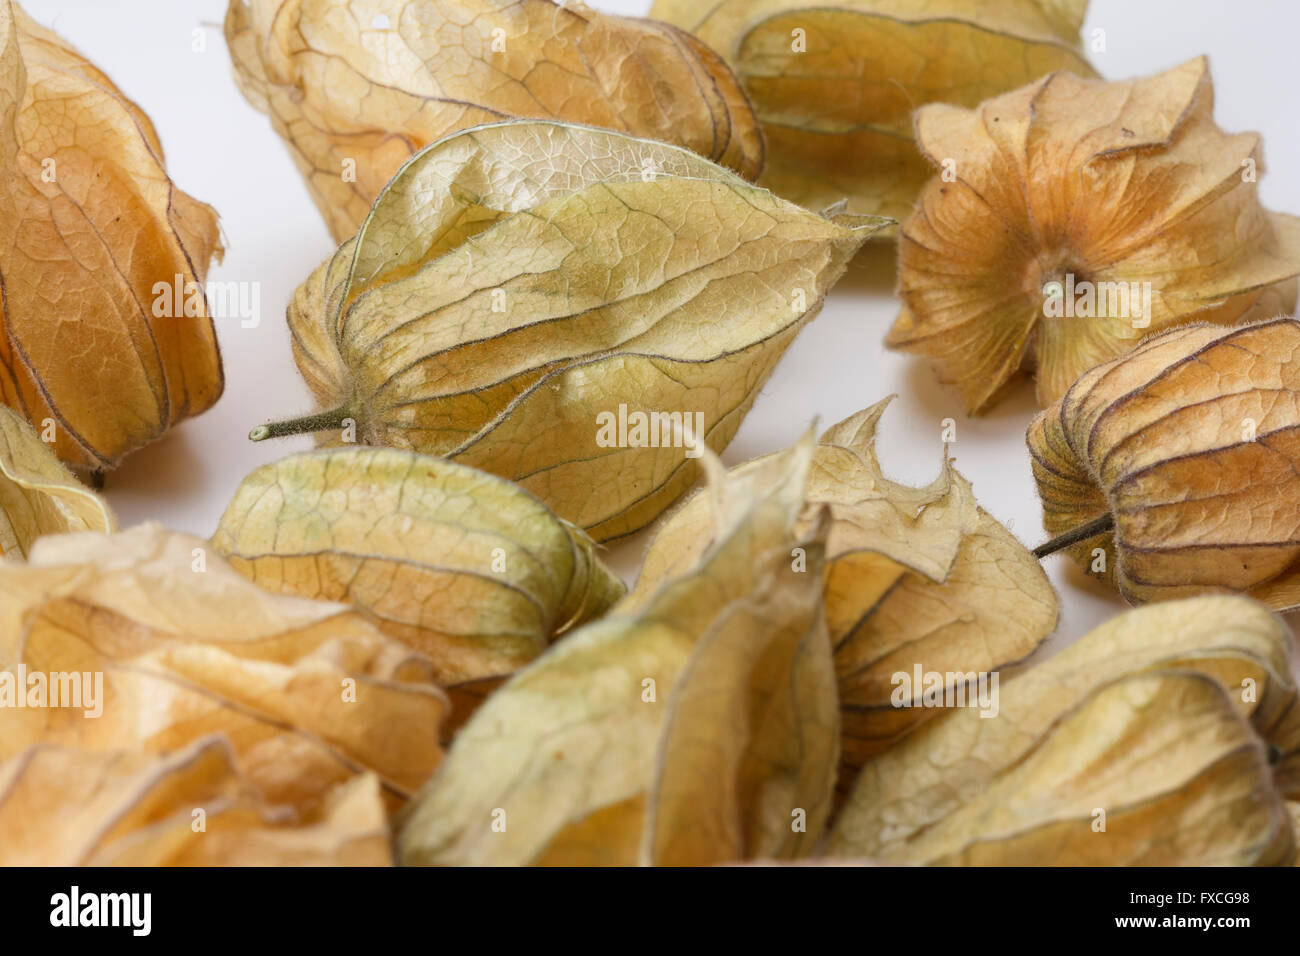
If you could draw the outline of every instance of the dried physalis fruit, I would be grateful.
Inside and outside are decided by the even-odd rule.
[[[0,765],[0,866],[386,866],[391,864],[387,819],[376,776],[365,773],[333,788],[319,807],[305,816],[268,804],[242,775],[229,743],[219,736],[207,736],[159,756],[143,751],[98,751],[48,744],[34,745]]]
[[[930,171],[915,143],[911,113],[919,106],[936,101],[971,106],[1059,69],[1094,75],[1080,48],[1079,35],[1087,0],[735,0],[655,0],[650,13],[687,29],[721,53],[732,66],[753,103],[769,146],[762,184],[781,195],[815,210],[847,197],[852,211],[904,218]]]
[[[1296,800],[1300,779],[1300,709],[1291,672],[1290,633],[1264,606],[1240,597],[1205,597],[1147,607],[1114,618],[1063,651],[1001,682],[998,718],[985,721],[976,709],[957,709],[934,720],[867,764],[830,837],[830,854],[891,864],[1039,865],[1188,865],[1284,863],[1294,858],[1296,845],[1286,799]]]
[[[825,524],[797,536],[811,446],[810,440],[747,476],[728,478],[708,455],[716,532],[709,552],[683,574],[665,581],[644,606],[621,608],[558,643],[492,695],[460,731],[443,767],[407,810],[398,838],[399,861],[409,864],[691,865],[809,853],[821,835],[829,811],[839,738],[830,649],[821,608],[821,566]],[[804,571],[792,569],[792,549],[803,548],[808,559]]]
[[[224,374],[203,290],[210,259],[221,254],[216,212],[177,189],[168,177],[158,136],[147,116],[102,73],[9,0],[0,0],[0,179],[0,272],[5,298],[0,324],[0,400],[44,430],[53,428],[53,448],[62,461],[96,471],[114,468],[126,454],[160,437],[171,426],[210,407],[221,394]]]
[[[801,526],[809,527],[824,508],[830,513],[824,607],[833,647],[843,728],[841,784],[851,783],[853,770],[952,701],[990,708],[989,687],[979,677],[1026,658],[1053,631],[1057,617],[1057,597],[1037,561],[1008,531],[976,504],[972,489],[945,455],[941,475],[926,488],[905,487],[884,478],[875,452],[876,425],[890,401],[886,400],[827,430],[815,448]],[[668,517],[647,552],[641,575],[628,603],[637,606],[654,594],[662,581],[694,563],[710,545],[712,534],[708,497],[701,492]],[[770,455],[734,469],[738,477],[763,471]],[[925,704],[925,693],[938,696],[939,704]]]
[[[139,750],[166,755],[209,733],[225,733],[235,749],[239,771],[265,802],[312,812],[333,786],[367,770],[376,774],[393,809],[419,787],[440,762],[439,723],[449,706],[427,661],[343,606],[270,594],[235,572],[199,539],[144,525],[113,535],[59,535],[40,539],[26,564],[0,564],[0,760],[40,743],[78,746],[96,751]]]
[[[1300,218],[1266,211],[1259,202],[1256,179],[1262,168],[1258,134],[1226,134],[1213,123],[1213,86],[1203,57],[1149,78],[1108,84],[1060,72],[971,110],[936,104],[918,111],[916,125],[921,148],[942,171],[926,185],[914,213],[902,226],[898,291],[904,306],[887,342],[932,359],[941,380],[955,385],[972,414],[987,409],[1020,369],[1035,371],[1040,405],[1055,402],[1086,369],[1122,354],[1150,332],[1196,320],[1224,324],[1274,316],[1294,309],[1300,261]]]
[[[539,655],[554,637],[605,612],[626,591],[622,580],[601,562],[590,539],[515,484],[477,470],[437,458],[394,449],[348,448],[301,454],[255,470],[242,482],[211,543],[240,572],[271,591],[349,603],[367,615],[380,629],[433,660],[440,683],[454,683],[508,674]]]
[[[755,179],[763,167],[763,136],[740,84],[720,57],[697,39],[669,24],[602,14],[567,0],[366,0],[230,0],[225,29],[238,84],[250,103],[270,116],[277,132],[285,140],[337,242],[354,235],[382,188],[412,154],[454,131],[513,118],[553,119],[601,127],[679,145]]]
[[[62,464],[32,426],[13,410],[0,404],[0,556],[22,558],[29,552],[38,537],[47,534],[83,531],[113,532],[117,527],[116,519],[105,501],[78,481]]]
[[[1059,537],[1038,549],[1041,556],[1066,548],[1090,572],[1112,582],[1132,604],[1223,590],[1244,592],[1280,611],[1300,606],[1300,437],[1300,367],[1292,360],[1300,349],[1300,322],[1286,318],[1234,328],[1201,325],[1176,329],[1151,338],[1128,355],[1088,371],[1030,426],[1027,438],[1048,532]]]
[[[444,456],[515,481],[598,541],[633,532],[653,520],[697,478],[696,460],[706,446],[718,451],[729,442],[788,345],[814,314],[853,254],[882,221],[863,217],[825,218],[797,207],[682,149],[599,130],[546,122],[521,122],[478,128],[444,140],[421,153],[385,188],[361,230],[300,288],[288,311],[298,365],[326,412],[253,430],[252,439],[328,428],[321,441],[386,445]]]

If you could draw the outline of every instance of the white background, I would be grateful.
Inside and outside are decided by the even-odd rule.
[[[210,535],[240,479],[257,465],[310,446],[308,438],[252,444],[245,439],[251,426],[313,408],[291,357],[283,310],[294,289],[334,246],[288,154],[266,118],[244,100],[234,84],[221,30],[226,0],[25,0],[24,9],[74,44],[150,114],[164,143],[170,174],[180,188],[218,208],[228,253],[209,278],[261,283],[261,325],[246,330],[234,319],[218,324],[226,371],[226,393],[214,409],[133,456],[107,479],[106,493],[126,526],[152,517],[175,529]],[[892,392],[901,396],[882,422],[879,456],[891,478],[916,484],[932,479],[940,463],[940,422],[950,416],[958,421],[954,454],[983,506],[1031,547],[1044,538],[1023,435],[1035,409],[1031,388],[1024,386],[982,419],[966,419],[955,396],[936,384],[923,361],[885,351],[881,343],[895,309],[892,252],[855,264],[784,359],[724,458],[730,465],[793,443],[815,417],[827,426]],[[1300,75],[1295,50],[1300,13],[1298,0],[1094,0],[1083,37],[1104,29],[1106,52],[1088,54],[1101,73],[1111,80],[1156,72],[1208,52],[1216,87],[1218,122],[1230,131],[1262,131],[1268,168],[1260,187],[1267,206],[1300,214]],[[1123,607],[1119,599],[1056,558],[1047,565],[1062,600],[1062,618],[1053,646],[1077,637]],[[647,540],[643,534],[610,547],[609,559],[631,581]],[[589,4],[610,12],[643,16],[651,0],[589,0]],[[195,50],[195,29],[200,29],[207,49]]]

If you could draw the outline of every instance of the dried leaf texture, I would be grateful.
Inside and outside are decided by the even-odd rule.
[[[1294,360],[1300,349],[1300,321],[1281,319],[1241,327],[1193,326],[1152,337],[1128,355],[1090,370],[1032,424],[1027,435],[1048,532],[1060,535],[1109,513],[1115,529],[1080,542],[1069,550],[1085,569],[1112,582],[1130,602],[1138,603],[1222,590],[1245,592],[1279,610],[1300,606],[1300,516],[1295,502],[1300,499],[1300,373]]]
[[[985,721],[975,709],[955,710],[931,722],[866,765],[831,837],[830,854],[897,864],[1038,865],[1184,865],[1284,863],[1296,849],[1285,797],[1294,799],[1297,722],[1296,690],[1291,674],[1291,634],[1264,606],[1238,597],[1207,597],[1139,609],[1113,619],[1051,658],[1002,681],[998,717]]]
[[[1294,309],[1300,261],[1300,218],[1266,211],[1259,202],[1256,178],[1263,168],[1259,135],[1224,133],[1213,121],[1213,86],[1203,57],[1145,79],[1109,83],[1058,73],[971,109],[935,104],[917,112],[919,145],[937,167],[951,160],[952,182],[938,174],[925,186],[915,212],[901,228],[899,285],[903,309],[889,336],[888,344],[927,356],[943,382],[954,384],[972,414],[989,408],[1020,369],[1034,371],[1040,405],[1052,404],[1088,368],[1123,354],[1151,332],[1199,320],[1223,324],[1272,317]]]
[[[515,481],[600,542],[647,525],[695,481],[700,450],[727,445],[791,340],[820,309],[824,295],[880,220],[857,217],[833,221],[801,209],[684,150],[591,128],[520,121],[463,132],[426,149],[381,194],[360,232],[300,288],[288,312],[299,367],[328,414],[254,430],[254,438],[333,426],[324,439],[338,444],[351,421],[358,442],[437,454]],[[638,415],[644,424],[639,434],[626,424]]]
[[[115,467],[126,454],[160,437],[171,426],[210,407],[222,393],[223,375],[215,334],[204,299],[203,286],[210,259],[221,254],[216,212],[177,189],[168,177],[158,136],[147,116],[92,65],[8,0],[0,0],[0,275],[5,293],[0,321],[0,400],[41,428],[48,418],[56,424],[55,453],[66,463],[96,470]],[[184,293],[159,317],[157,283]]]
[[[28,423],[10,408],[0,405],[0,556],[22,559],[29,553],[37,538],[47,534],[86,531],[113,532],[117,527],[116,519],[105,501],[80,483],[59,461],[53,452]]]
[[[1078,43],[1087,0],[724,0],[707,4],[692,0],[655,0],[651,14],[686,28],[726,56],[750,96],[768,142],[768,162],[760,184],[808,208],[820,209],[847,197],[854,211],[904,219],[930,172],[915,143],[912,114],[919,106],[936,101],[971,107],[1061,68],[1091,77],[1093,73]]]
[[[841,782],[847,784],[860,764],[939,711],[918,707],[896,707],[892,700],[899,672],[912,677],[915,667],[945,675],[945,692],[961,684],[973,695],[979,672],[993,672],[1027,657],[1055,629],[1058,599],[1037,561],[1013,536],[977,505],[969,483],[954,469],[945,452],[941,474],[930,486],[911,489],[884,477],[875,450],[877,423],[890,402],[886,399],[827,430],[814,451],[802,524],[809,528],[824,508],[830,515],[825,588],[825,611],[833,647],[843,726]],[[687,501],[667,519],[650,546],[630,604],[647,601],[664,580],[696,562],[712,541],[708,496],[701,492]],[[749,475],[767,467],[765,457],[740,466],[735,475]]]
[[[101,752],[46,744],[33,746],[0,765],[0,866],[390,866],[387,820],[376,776],[366,773],[336,787],[316,811],[304,817],[267,805],[241,775],[229,745],[219,737],[205,737],[164,756],[131,751]]]
[[[72,746],[103,753],[129,749],[168,755],[209,734],[223,734],[233,746],[240,772],[268,803],[312,813],[335,785],[366,771],[375,773],[392,808],[416,790],[440,762],[439,723],[449,705],[432,678],[431,664],[342,606],[269,594],[232,570],[200,540],[145,525],[114,535],[61,535],[40,540],[26,565],[0,564],[0,669],[13,680],[0,679],[0,693],[17,691],[25,701],[0,708],[0,759],[37,744]],[[38,677],[45,687],[46,706],[31,697]]]
[[[553,119],[601,127],[676,144],[756,179],[763,165],[763,137],[740,84],[720,57],[697,39],[669,24],[605,15],[576,4],[534,0],[231,0],[225,30],[240,88],[251,103],[269,116],[290,150],[337,242],[352,237],[388,180],[415,152],[455,131],[515,118]]]
[[[719,531],[714,544],[694,568],[665,582],[645,606],[621,608],[561,641],[489,698],[461,730],[443,766],[405,816],[398,842],[398,858],[407,864],[682,865],[807,854],[818,840],[830,810],[839,736],[830,648],[821,611],[820,565],[826,527],[804,537],[795,535],[811,448],[810,440],[748,478],[727,479],[714,461],[712,483]],[[807,573],[793,571],[789,555],[796,545],[808,549]]]
[[[433,457],[389,449],[354,448],[297,455],[255,471],[244,480],[221,521],[212,545],[240,572],[271,591],[348,603],[365,612],[382,630],[433,660],[440,683],[457,683],[508,674],[539,655],[556,636],[604,613],[626,591],[622,581],[601,563],[590,539],[516,485],[491,475]]]

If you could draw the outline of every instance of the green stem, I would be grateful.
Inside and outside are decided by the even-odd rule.
[[[1073,545],[1113,530],[1114,526],[1114,514],[1108,513],[1096,519],[1061,535],[1034,549],[1032,553],[1039,559],[1048,556]]]
[[[249,434],[250,441],[258,442],[268,439],[343,428],[346,419],[355,418],[356,410],[353,405],[346,405],[336,409],[255,427]]]

